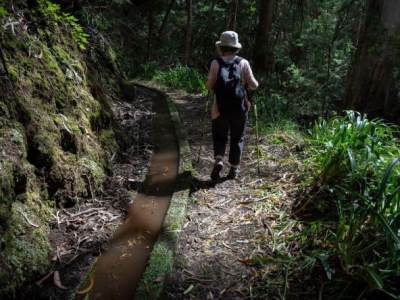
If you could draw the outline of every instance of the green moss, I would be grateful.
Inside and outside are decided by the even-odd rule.
[[[6,104],[2,102],[0,102],[0,117],[9,118],[10,118],[10,115],[9,110]]]
[[[63,73],[57,60],[52,54],[50,50],[47,46],[43,46],[42,49],[43,60],[44,66],[48,72],[50,72],[55,75],[59,79],[63,80],[64,78],[64,73]]]
[[[60,113],[53,116],[53,120],[56,125],[57,123],[57,127],[61,129],[65,129],[73,134],[81,135],[81,131],[79,125],[79,124],[76,119],[72,116],[71,115],[67,117],[66,115]]]
[[[0,130],[0,145],[2,145],[3,151],[0,155],[0,225],[5,223],[8,217],[8,212],[10,204],[14,199],[16,192],[19,192],[22,177],[26,176],[23,166],[21,166],[21,159],[26,158],[25,139],[22,130],[17,124],[14,128],[5,128]]]
[[[138,286],[135,297],[135,299],[157,299],[160,295],[162,291],[166,275],[172,271],[173,261],[173,254],[166,244],[161,243],[157,243],[153,250],[145,272],[142,277],[141,281]]]
[[[6,160],[2,159],[1,161],[0,159],[0,203],[1,205],[5,205],[12,200],[13,194],[14,185],[13,170],[13,165],[11,161]],[[0,214],[3,213],[7,213],[0,210]],[[1,218],[2,220],[1,215],[0,215],[0,220]],[[7,217],[7,215],[4,216]],[[1,143],[1,138],[0,141]]]
[[[108,151],[110,153],[115,153],[118,149],[118,143],[117,145],[115,134],[113,130],[112,129],[108,129],[106,130],[102,130],[100,134],[100,140],[101,142]]]
[[[24,136],[20,130],[16,128],[12,128],[11,130],[10,128],[10,138],[11,142],[17,145],[25,148],[25,140]],[[23,152],[25,152],[24,150]]]
[[[28,153],[28,160],[38,168],[49,168],[53,165],[55,158],[56,151],[55,150],[55,146],[54,135],[44,131],[39,131],[39,133],[32,138],[30,142]]]
[[[87,173],[92,176],[91,177],[93,186],[96,190],[101,190],[103,184],[106,177],[104,170],[101,165],[100,165],[94,161],[86,157],[79,159],[79,163],[84,174]]]
[[[10,296],[14,294],[20,284],[28,280],[32,280],[37,275],[46,271],[49,265],[48,255],[49,255],[51,248],[47,238],[49,233],[48,222],[51,218],[51,209],[43,202],[39,198],[37,193],[32,192],[27,195],[27,199],[25,203],[17,201],[13,203],[10,215],[10,226],[5,234],[1,235],[0,240],[3,250],[0,255],[3,270],[0,274],[0,296]]]
[[[35,274],[45,273],[48,266],[48,255],[50,248],[48,241],[48,221],[52,218],[48,205],[56,206],[54,201],[62,201],[63,196],[88,197],[89,183],[94,193],[101,190],[106,176],[107,158],[118,149],[112,125],[113,114],[108,102],[119,97],[115,78],[111,78],[109,70],[102,70],[102,64],[91,66],[97,69],[94,76],[101,90],[99,99],[93,98],[85,77],[87,72],[86,63],[72,39],[68,26],[56,25],[35,24],[37,16],[32,12],[30,25],[37,30],[34,36],[28,31],[21,31],[17,35],[5,34],[3,51],[6,57],[9,77],[13,83],[13,93],[5,94],[0,103],[0,169],[0,298],[7,293],[8,297],[26,281],[34,278]],[[31,226],[23,215],[39,227]],[[0,84],[2,90],[7,90],[4,85]]]

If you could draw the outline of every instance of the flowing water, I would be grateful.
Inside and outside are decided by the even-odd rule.
[[[95,265],[94,270],[87,281],[86,285],[93,285],[88,292],[90,299],[133,299],[136,287],[145,269],[150,254],[160,230],[174,190],[174,186],[178,171],[178,144],[172,122],[168,110],[166,99],[162,94],[153,94],[153,109],[156,113],[153,124],[154,151],[144,185],[143,191],[138,194],[130,207],[127,219],[119,228],[114,235],[107,251],[100,256]],[[81,295],[83,299],[85,295]]]

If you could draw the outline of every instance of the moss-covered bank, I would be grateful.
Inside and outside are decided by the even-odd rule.
[[[54,216],[56,207],[67,207],[100,191],[109,168],[109,159],[118,149],[110,104],[112,100],[120,97],[120,74],[113,63],[105,64],[100,62],[112,61],[112,57],[100,48],[85,42],[86,35],[76,19],[65,13],[49,1],[0,1],[1,50],[4,60],[0,62],[0,266],[0,299],[12,298],[22,284],[36,279],[47,271],[50,263],[51,246],[48,239],[49,222]]]

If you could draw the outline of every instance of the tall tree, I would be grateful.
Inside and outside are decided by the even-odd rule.
[[[259,0],[259,20],[257,28],[255,44],[254,53],[255,69],[259,72],[263,72],[267,73],[269,65],[271,52],[270,49],[269,41],[273,18],[274,0]]]
[[[147,55],[146,53],[147,61],[148,61],[151,59],[152,55],[152,39],[154,31],[154,2],[156,1],[148,1],[147,8],[146,6],[147,12],[148,34],[147,39]]]
[[[191,47],[192,35],[193,9],[192,0],[186,0],[186,10],[187,16],[186,29],[185,44],[184,51],[183,62],[186,66],[188,64],[190,59]]]
[[[230,5],[229,12],[228,16],[227,29],[230,30],[236,31],[237,23],[237,17],[239,1],[237,0],[232,0]]]
[[[177,0],[171,0],[168,6],[163,19],[160,27],[158,33],[158,37],[160,41],[161,39],[162,41],[163,37],[164,30],[168,21],[169,16],[171,11],[172,10],[174,5],[176,1]]]
[[[366,17],[362,29],[356,51],[354,55],[352,63],[347,75],[347,80],[344,107],[367,113],[373,117],[385,117],[394,121],[399,121],[398,113],[400,109],[397,93],[394,92],[394,71],[397,67],[395,58],[400,56],[399,33],[400,11],[400,1],[396,0],[369,0]]]
[[[205,24],[204,29],[201,33],[202,33],[200,41],[201,41],[202,49],[202,55],[204,58],[210,48],[211,43],[208,43],[212,40],[210,40],[209,29],[210,24],[211,24],[215,14],[215,9],[217,2],[217,0],[212,0],[207,14],[207,19]]]

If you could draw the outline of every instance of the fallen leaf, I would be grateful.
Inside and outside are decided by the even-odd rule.
[[[188,294],[193,290],[194,286],[192,283],[184,292],[183,294],[186,295]]]
[[[60,275],[58,271],[55,271],[54,274],[53,279],[53,283],[54,281],[55,286],[61,289],[67,289],[62,283],[60,277]]]
[[[89,292],[92,288],[94,284],[94,281],[91,275],[89,278],[89,283],[87,287],[82,290],[80,290],[76,293],[81,294],[85,294]]]

